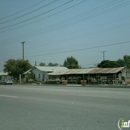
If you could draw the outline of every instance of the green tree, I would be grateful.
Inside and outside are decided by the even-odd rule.
[[[42,62],[38,65],[41,66],[45,66],[46,64]]]
[[[116,61],[105,60],[103,61],[97,65],[99,66],[97,67],[104,68],[112,68],[121,67],[119,63]]]
[[[67,57],[67,59],[65,60],[63,65],[68,68],[70,69],[74,69],[81,68],[78,64],[78,62],[75,58],[71,56],[72,57]]]
[[[124,60],[125,59],[118,59],[117,62],[120,66],[121,67],[126,66],[126,64]]]
[[[15,78],[18,78],[19,76],[19,74],[23,74],[23,73],[31,68],[32,68],[32,67],[28,60],[22,60],[18,59],[18,60],[13,59],[9,59],[6,63],[5,61],[4,70],[5,72],[9,72],[7,73]]]
[[[125,65],[128,67],[130,67],[130,55],[126,55],[122,58],[124,58]]]
[[[60,64],[56,63],[51,63],[51,62],[47,65],[50,66],[58,66]]]
[[[130,55],[124,55],[123,59],[119,59],[116,61],[105,60],[98,64],[98,67],[103,68],[111,68],[122,67],[127,66],[125,67],[130,67]]]

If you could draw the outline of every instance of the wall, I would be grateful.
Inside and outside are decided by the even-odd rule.
[[[122,70],[122,76],[125,77],[125,82],[130,82],[130,68],[126,68]]]
[[[126,82],[130,82],[130,68],[126,68]]]
[[[33,76],[35,73],[35,79],[38,81],[43,81],[44,79],[44,81],[48,79],[48,77],[47,72],[43,72],[35,68],[32,70]]]

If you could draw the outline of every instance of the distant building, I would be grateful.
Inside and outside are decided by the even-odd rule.
[[[7,79],[11,79],[12,77],[8,75],[9,74],[2,71],[0,71],[0,80]]]

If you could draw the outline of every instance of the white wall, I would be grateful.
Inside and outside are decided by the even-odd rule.
[[[126,68],[126,82],[130,82],[130,69],[128,68]]]
[[[125,78],[125,81],[128,82],[130,82],[130,69],[128,68],[126,68],[122,70],[122,76],[126,77]]]
[[[44,78],[44,81],[48,79],[48,77],[47,72],[43,72],[38,70],[39,69],[34,68],[32,71],[33,75],[35,74],[35,79],[38,81],[43,81]]]

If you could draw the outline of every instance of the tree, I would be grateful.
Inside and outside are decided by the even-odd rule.
[[[41,66],[45,66],[46,64],[42,62],[38,65]]]
[[[122,58],[124,58],[125,65],[128,67],[130,67],[130,54],[129,56],[127,55],[126,55]]]
[[[71,56],[72,57],[67,57],[67,59],[65,60],[63,65],[68,68],[70,69],[74,69],[81,68],[78,64],[78,62],[75,58]]]
[[[9,59],[6,63],[5,61],[4,70],[6,73],[7,71],[9,75],[15,77],[13,78],[18,78],[19,76],[19,74],[23,74],[23,73],[31,68],[32,68],[32,67],[28,60],[22,60],[18,59],[18,60],[13,59]]]
[[[121,67],[119,63],[116,61],[105,60],[103,61],[97,65],[99,66],[97,67],[104,68],[112,68]]]
[[[118,59],[117,62],[120,66],[121,67],[126,66],[126,64],[124,60],[125,59]]]
[[[124,59],[119,59],[116,61],[105,60],[98,64],[98,67],[103,68],[110,68],[123,67],[125,66],[130,67],[130,56],[126,55],[122,58]]]
[[[59,64],[57,63],[51,63],[51,62],[47,65],[50,66],[59,66]]]

